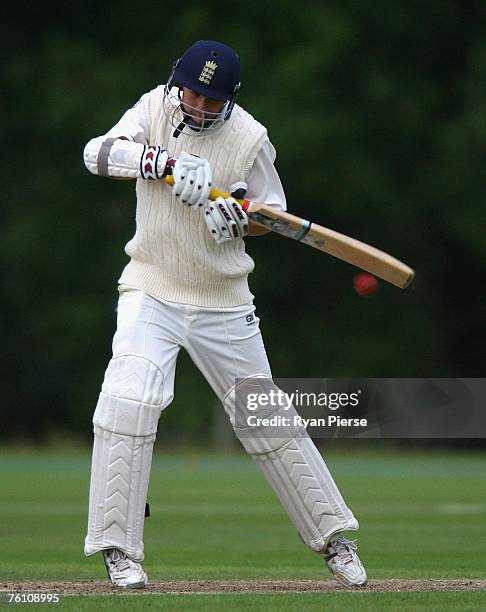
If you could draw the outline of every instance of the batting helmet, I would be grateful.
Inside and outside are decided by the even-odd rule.
[[[240,82],[240,59],[234,50],[222,43],[214,41],[198,41],[187,50],[176,63],[174,67],[173,78],[176,84],[188,87],[197,93],[216,100],[227,100],[233,97]]]
[[[186,87],[200,95],[224,102],[222,109],[217,115],[209,120],[202,126],[195,126],[191,121],[191,110],[182,105],[181,109],[184,115],[183,124],[187,125],[197,132],[213,130],[221,126],[230,116],[234,106],[235,100],[240,88],[240,60],[238,54],[230,47],[220,42],[208,40],[203,40],[197,42],[187,49],[181,57],[175,62],[165,90],[166,103],[171,97],[174,107],[174,97],[171,91],[174,87]],[[179,121],[174,136],[178,135],[184,127]],[[170,108],[167,104],[165,108]],[[171,118],[173,122],[173,112]]]

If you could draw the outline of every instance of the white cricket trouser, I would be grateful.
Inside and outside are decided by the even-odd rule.
[[[140,354],[156,364],[164,375],[164,394],[162,409],[172,401],[177,354],[182,346],[186,350],[194,363],[204,376],[220,400],[235,383],[235,379],[260,374],[272,377],[253,303],[227,308],[204,308],[156,299],[136,289],[128,289],[121,292],[118,306],[117,329],[113,342],[113,356],[126,353]]]
[[[118,306],[117,329],[113,341],[113,356],[108,366],[93,420],[95,436],[91,478],[88,529],[85,545],[85,554],[89,555],[106,548],[119,548],[136,561],[143,560],[143,524],[153,446],[160,412],[173,400],[176,361],[180,348],[184,347],[223,404],[230,417],[234,417],[230,396],[235,387],[235,380],[256,376],[272,377],[253,303],[227,308],[204,308],[157,299],[137,289],[121,287]],[[281,502],[305,543],[317,552],[323,551],[332,534],[345,529],[357,529],[358,523],[344,502],[320,454],[310,438],[289,438],[285,440],[240,440],[257,463]]]

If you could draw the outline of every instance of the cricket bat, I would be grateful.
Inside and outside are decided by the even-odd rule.
[[[244,199],[236,199],[252,221],[277,233],[297,241],[302,242],[370,273],[400,288],[405,288],[411,284],[415,275],[414,270],[404,263],[390,255],[372,246],[348,236],[286,212],[281,211],[271,206]],[[231,196],[213,187],[209,198],[213,200],[220,196],[226,198]],[[173,185],[173,178],[171,175],[164,178],[169,185]]]

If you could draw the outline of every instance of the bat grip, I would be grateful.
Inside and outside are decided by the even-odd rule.
[[[214,200],[218,197],[228,198],[233,196],[215,187],[212,187],[209,195],[209,199]],[[174,180],[172,174],[172,169],[173,163],[166,167],[166,172],[171,172],[164,177],[165,182],[172,187],[174,184]],[[235,199],[242,207],[245,212],[247,211],[251,203],[249,200],[243,199]],[[171,162],[176,161],[174,160],[170,160]]]

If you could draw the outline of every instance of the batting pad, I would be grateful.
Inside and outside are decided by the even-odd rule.
[[[224,404],[239,440],[258,465],[305,543],[315,552],[323,552],[333,534],[346,530],[358,530],[358,522],[342,497],[320,453],[303,426],[283,427],[273,430],[263,427],[246,427],[244,419],[248,413],[235,404],[235,389],[225,397]],[[269,418],[280,413],[291,419],[297,414],[293,406],[283,413],[279,409],[271,408],[262,415]],[[248,378],[246,384],[254,384]]]
[[[250,453],[273,489],[304,542],[314,551],[323,553],[331,536],[337,532],[347,530],[357,530],[359,526],[351,511],[346,505],[320,453],[310,437],[290,439],[277,449],[260,453]],[[239,438],[245,448],[247,440]],[[255,449],[255,444],[250,445]]]
[[[93,419],[94,427],[94,442],[90,490],[88,528],[84,551],[87,556],[108,548],[119,548],[135,561],[142,561],[144,557],[143,536],[144,518],[153,448],[158,420],[162,409],[163,393],[163,375],[156,365],[144,358],[136,355],[121,355],[111,360],[106,372],[102,389]]]

